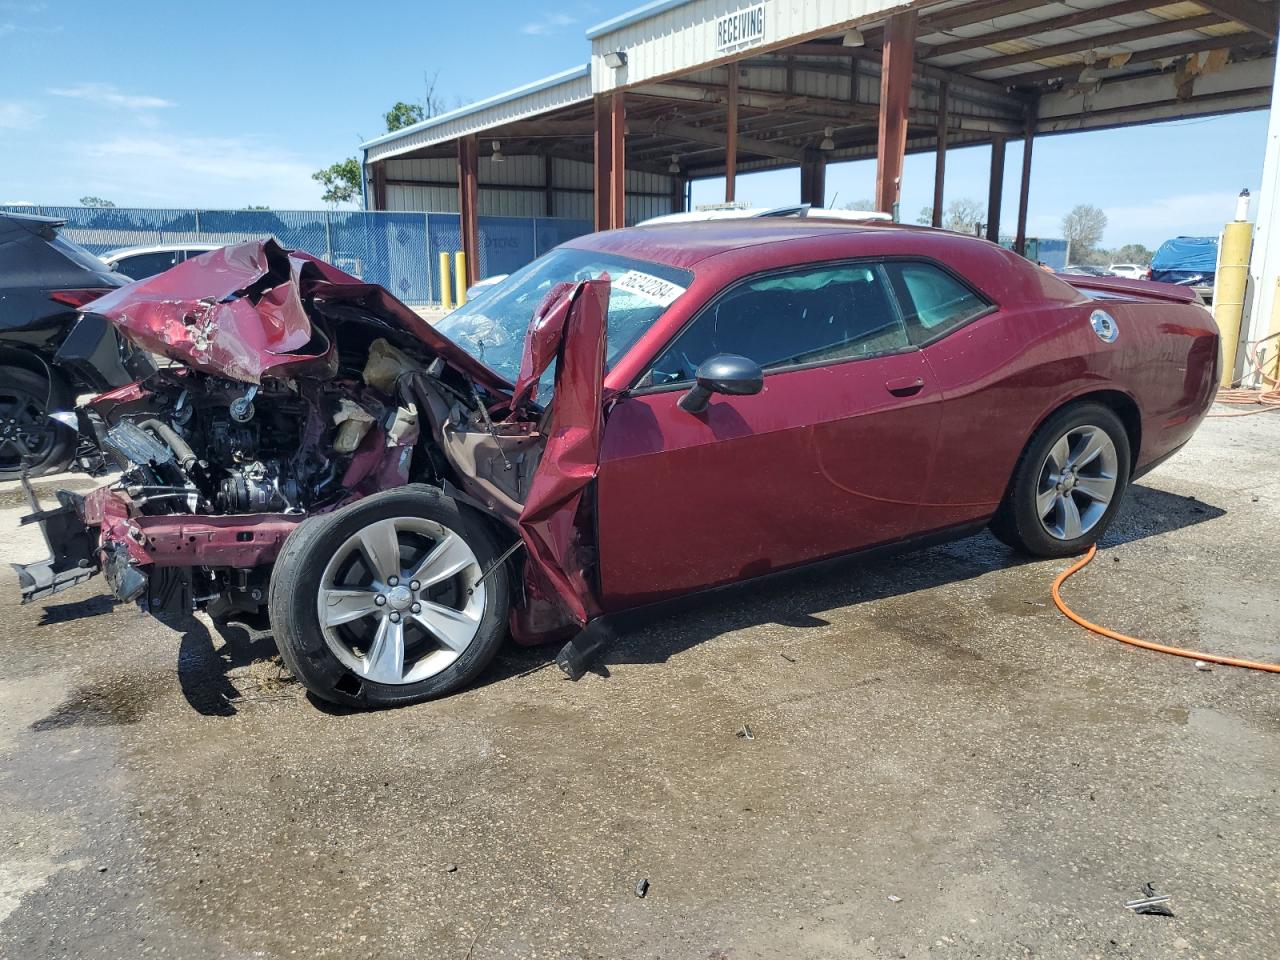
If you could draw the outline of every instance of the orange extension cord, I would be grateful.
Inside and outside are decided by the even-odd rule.
[[[1240,380],[1235,381],[1236,386],[1219,390],[1216,397],[1217,402],[1235,405],[1260,405],[1260,409],[1239,413],[1209,413],[1207,417],[1230,418],[1255,415],[1280,409],[1280,382],[1264,372],[1258,351],[1265,342],[1280,337],[1280,331],[1254,342],[1247,355],[1253,371],[1266,386],[1262,389],[1239,388]]]
[[[1097,548],[1094,544],[1083,558],[1057,576],[1052,586],[1052,597],[1059,611],[1080,626],[1096,634],[1128,644],[1161,653],[1224,665],[1280,674],[1280,664],[1264,663],[1210,654],[1161,644],[1122,634],[1088,621],[1070,609],[1062,599],[1060,589],[1066,580],[1090,563],[1097,554]]]

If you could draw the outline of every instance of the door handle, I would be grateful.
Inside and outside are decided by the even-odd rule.
[[[924,387],[925,381],[920,377],[901,377],[888,380],[885,385],[887,390],[893,395],[902,397],[914,395]]]

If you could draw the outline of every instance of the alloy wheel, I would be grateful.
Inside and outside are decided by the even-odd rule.
[[[1108,433],[1099,426],[1081,425],[1068,431],[1051,448],[1041,468],[1036,493],[1036,513],[1045,531],[1054,538],[1066,541],[1075,540],[1092,530],[1103,518],[1117,490],[1118,460],[1116,448]]]
[[[343,664],[362,678],[379,684],[400,685],[422,681],[448,668],[475,640],[485,609],[485,590],[476,553],[461,535],[437,522],[419,517],[397,517],[373,522],[347,539],[326,564],[317,600],[319,620],[326,645]]]

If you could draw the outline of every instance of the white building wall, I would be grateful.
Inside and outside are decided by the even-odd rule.
[[[597,93],[671,76],[735,58],[749,50],[767,50],[789,45],[805,38],[884,18],[889,13],[926,4],[916,0],[764,0],[765,26],[763,42],[729,51],[717,50],[716,27],[718,18],[756,5],[749,0],[692,0],[633,20],[627,14],[587,31],[592,42],[591,89]],[[617,50],[627,53],[628,63],[615,71],[604,62],[604,55]]]
[[[530,156],[510,157],[497,164],[490,159],[491,147],[484,143],[479,168],[478,211],[481,216],[547,217],[544,158]],[[387,209],[394,211],[458,212],[457,162],[448,158],[413,159],[393,158],[387,162]],[[593,166],[589,163],[555,158],[552,163],[554,191],[554,217],[589,220],[593,218]],[[672,177],[633,170],[627,172],[627,189],[636,193],[660,194],[656,196],[628,196],[627,221],[632,222],[671,212]],[[529,186],[528,190],[508,189],[513,186]],[[504,185],[505,189],[491,189],[496,185]]]

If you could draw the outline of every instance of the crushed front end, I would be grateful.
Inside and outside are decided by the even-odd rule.
[[[195,609],[264,625],[273,562],[297,526],[368,496],[411,483],[430,484],[484,517],[503,541],[528,548],[510,551],[523,589],[511,612],[512,633],[526,643],[574,632],[594,611],[578,519],[595,462],[595,450],[582,448],[581,432],[554,421],[586,416],[588,448],[599,438],[603,312],[609,286],[590,282],[559,289],[541,306],[530,332],[528,375],[512,385],[457,346],[385,291],[307,256],[266,241],[223,248],[113,293],[84,309],[108,320],[134,344],[163,358],[147,379],[97,396],[80,410],[82,428],[121,474],[84,498],[61,490],[57,508],[36,510],[22,522],[42,524],[51,558],[17,568],[24,601],[40,599],[102,573],[114,595],[157,614],[186,614]],[[558,413],[537,406],[532,386],[557,356]],[[566,333],[574,324],[597,332],[580,346],[595,360],[565,363]]]

